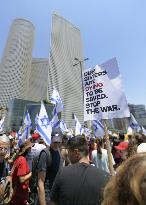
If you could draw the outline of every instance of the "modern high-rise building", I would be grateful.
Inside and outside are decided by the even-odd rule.
[[[49,69],[48,90],[49,96],[51,95],[54,87],[58,90],[62,98],[64,106],[64,110],[62,116],[69,127],[72,126],[73,120],[72,121],[73,112],[77,116],[81,123],[83,123],[83,94],[82,90],[81,71],[80,65],[72,66],[77,62],[73,59],[77,58],[81,60],[83,59],[82,44],[80,30],[71,23],[62,17],[56,14],[53,14],[52,19],[51,45],[50,57],[49,64]]]
[[[32,53],[34,37],[34,27],[32,23],[27,20],[23,19],[16,19],[12,24],[8,37],[8,38],[2,59],[0,70],[0,106],[7,106],[9,100],[14,98],[27,99],[27,97],[29,86],[29,79],[31,71]]]
[[[47,99],[48,75],[48,67],[49,69],[48,59],[38,58],[33,58],[32,61],[31,70],[29,80],[29,86],[27,96],[27,100],[36,101],[40,101],[44,99]]]
[[[146,128],[146,112],[145,105],[140,105],[128,104],[131,114],[132,113],[139,124],[140,125]]]

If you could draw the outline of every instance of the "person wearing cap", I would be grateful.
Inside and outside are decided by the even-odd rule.
[[[57,134],[53,133],[52,135],[50,147],[48,147],[49,153],[51,157],[51,162],[50,166],[47,165],[48,159],[46,152],[42,151],[40,154],[38,165],[38,189],[37,187],[38,193],[38,199],[36,203],[38,205],[46,205],[50,199],[50,192],[54,181],[57,173],[60,167],[62,167],[62,163],[63,164],[61,156],[60,151],[59,149],[62,141],[61,137]]]
[[[120,142],[117,146],[114,146],[117,151],[116,155],[117,153],[119,156],[119,162],[118,166],[125,160],[128,158],[128,142],[124,141]]]
[[[32,141],[34,144],[34,145],[31,150],[33,156],[33,160],[35,157],[38,157],[41,151],[46,148],[46,145],[45,145],[39,142],[42,140],[44,139],[41,139],[40,141],[40,135],[38,133],[34,133],[33,135],[32,133]]]
[[[29,196],[29,180],[31,176],[31,174],[29,166],[26,159],[26,155],[31,151],[31,147],[33,146],[33,142],[32,144],[29,140],[27,141],[25,141],[21,146],[18,155],[14,161],[11,171],[10,176],[12,179],[13,194],[12,196],[11,203],[13,205],[26,205],[28,204]]]

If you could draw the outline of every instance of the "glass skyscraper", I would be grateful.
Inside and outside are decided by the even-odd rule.
[[[73,122],[72,117],[72,112],[77,116],[81,123],[83,123],[83,95],[82,88],[81,73],[81,69],[79,64],[73,68],[73,64],[76,64],[74,58],[83,59],[82,48],[82,44],[80,30],[71,23],[62,17],[57,14],[53,14],[52,21],[51,43],[51,47],[49,63],[48,92],[49,96],[51,96],[54,86],[58,91],[62,98],[64,106],[64,110],[62,116],[70,128]]]
[[[12,99],[16,98],[27,99],[27,95],[29,87],[29,78],[31,70],[32,54],[33,45],[34,37],[34,27],[32,23],[27,20],[23,19],[18,19],[14,20],[10,29],[7,42],[2,59],[2,61],[0,69],[0,106],[7,106],[9,100]]]

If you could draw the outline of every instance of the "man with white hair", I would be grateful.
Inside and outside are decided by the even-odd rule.
[[[6,157],[7,159],[9,155],[9,151],[10,143],[9,138],[4,134],[0,136],[0,180],[1,178],[6,176],[8,171],[7,169],[6,162]]]

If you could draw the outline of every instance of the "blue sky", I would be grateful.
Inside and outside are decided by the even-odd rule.
[[[146,0],[0,0],[0,59],[2,57],[8,34],[12,21],[16,18],[25,18],[29,20],[34,24],[36,33],[35,34],[33,57],[43,57],[45,58],[49,56],[51,21],[52,12],[54,11],[63,16],[79,28],[81,32],[84,56],[91,59],[86,63],[86,67],[91,67],[97,64],[103,63],[111,58],[116,57],[119,65],[119,68],[123,78],[123,84],[126,96],[129,103],[140,104],[146,104],[146,96],[145,92],[146,86],[146,11]]]

